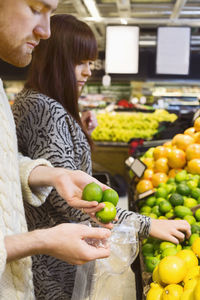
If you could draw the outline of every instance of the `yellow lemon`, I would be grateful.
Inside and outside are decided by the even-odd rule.
[[[194,300],[193,294],[193,290],[189,289],[187,290],[185,290],[182,295],[181,294],[180,300]]]
[[[194,292],[193,296],[194,296],[193,300],[199,300],[200,298],[200,279],[198,279],[196,286],[194,290]]]
[[[162,286],[166,286],[165,285],[161,280],[159,276],[158,269],[158,264],[153,271],[152,276],[153,282],[158,284]]]
[[[199,257],[200,257],[200,238],[197,238],[192,245],[192,249],[195,254]]]
[[[198,277],[194,277],[190,279],[185,283],[184,288],[184,290],[189,290],[187,289],[191,290],[194,290],[196,286],[198,279]]]
[[[182,281],[186,275],[187,271],[187,267],[185,262],[182,259],[175,255],[176,256],[167,256],[161,260],[158,266],[158,271],[161,281],[167,284],[176,284]]]
[[[183,280],[185,285],[187,281],[195,277],[200,275],[200,266],[195,266],[193,267],[189,270],[188,270],[187,274]]]
[[[160,297],[162,297],[163,289],[160,285],[155,283],[151,283],[150,288],[150,289],[147,294],[146,300],[159,300],[163,299]]]
[[[185,249],[180,251],[175,255],[177,256],[182,259],[183,259],[186,264],[187,269],[189,270],[193,267],[198,265],[198,260],[196,256],[192,250]]]
[[[180,300],[180,297],[183,293],[183,287],[177,284],[171,284],[167,286],[164,289],[162,296],[162,300]]]

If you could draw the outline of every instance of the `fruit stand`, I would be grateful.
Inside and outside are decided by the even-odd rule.
[[[163,144],[149,149],[140,158],[147,167],[141,179],[132,177],[131,182],[131,186],[129,208],[136,209],[142,214],[150,217],[154,219],[164,219],[185,220],[191,225],[191,236],[186,238],[182,242],[177,245],[168,241],[163,241],[150,237],[146,239],[141,239],[140,244],[140,253],[133,269],[140,268],[141,274],[136,276],[138,288],[140,291],[139,299],[155,300],[160,299],[164,300],[171,299],[190,299],[197,300],[200,296],[200,265],[199,261],[200,257],[200,117],[194,121],[194,126],[185,130],[183,134],[177,134],[169,141]]]

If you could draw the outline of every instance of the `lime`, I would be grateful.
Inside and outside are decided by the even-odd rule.
[[[191,230],[192,234],[195,233],[200,234],[200,225],[199,225],[196,223],[195,223],[191,225]]]
[[[178,253],[178,251],[182,250],[182,248],[181,244],[178,244],[176,247],[177,251]]]
[[[159,206],[157,205],[156,205],[153,207],[152,208],[151,212],[155,214],[159,217],[161,214],[159,210]]]
[[[100,186],[94,182],[88,184],[84,187],[82,195],[82,199],[88,201],[95,201],[100,202],[102,198],[103,192]]]
[[[187,221],[190,225],[195,224],[196,220],[193,216],[189,215],[186,215],[183,219]]]
[[[105,204],[104,208],[103,209],[95,213],[97,219],[101,222],[103,223],[107,223],[111,222],[115,218],[117,211],[116,212],[116,207],[110,202],[101,202]]]
[[[182,183],[178,184],[178,185],[176,189],[176,192],[179,194],[186,196],[188,196],[190,193],[190,188],[188,187],[189,186],[183,183]]]
[[[188,198],[190,197],[184,199],[184,206],[187,207],[191,208],[197,205],[198,204],[197,200],[196,200],[192,198]]]
[[[175,182],[175,179],[173,178],[169,178],[167,182],[167,184],[170,184]]]
[[[174,210],[171,210],[165,214],[165,217],[167,217],[167,219],[173,218],[174,216]]]
[[[180,172],[176,174],[175,179],[176,182],[179,183],[186,180],[187,176],[187,173],[184,169],[183,171],[180,171]]]
[[[176,184],[168,184],[167,183],[166,188],[168,192],[168,194],[173,193],[176,191]]]
[[[197,188],[198,186],[198,181],[196,180],[191,180],[187,182],[187,185],[191,190]]]
[[[115,190],[111,189],[107,189],[103,191],[103,194],[101,202],[110,202],[114,204],[116,206],[119,200],[119,198],[118,194]]]
[[[195,213],[195,217],[197,221],[200,221],[200,208],[196,210]]]
[[[200,204],[200,198],[199,196],[197,200],[198,204]]]
[[[167,199],[160,197],[156,199],[156,203],[154,204],[158,205],[163,201],[165,201]]]
[[[141,214],[146,213],[151,213],[151,207],[150,207],[146,205],[145,205],[141,207],[140,212]]]
[[[142,246],[142,254],[145,256],[153,256],[154,250],[154,248],[153,244],[152,244],[148,242],[143,245]]]
[[[175,206],[174,211],[175,216],[182,218],[183,218],[187,215],[193,215],[193,214],[190,208],[184,206],[178,205],[180,206]]]
[[[171,255],[176,255],[177,251],[178,252],[176,247],[170,247],[168,248],[167,248],[162,251],[161,258],[165,258],[163,257]]]
[[[158,187],[159,188],[165,188],[166,184],[167,183],[163,183],[163,182],[159,184]]]
[[[158,257],[150,256],[148,257],[146,257],[145,260],[145,264],[147,272],[151,272],[152,273],[156,266],[159,264],[160,260]]]
[[[185,245],[184,247],[183,245],[183,250],[191,250],[191,246]]]
[[[162,197],[160,198],[166,198],[168,194],[168,193],[167,189],[163,187],[159,187],[156,192],[155,195],[156,198]]]
[[[164,214],[168,212],[172,209],[172,207],[171,203],[165,200],[166,201],[162,201],[159,205],[159,208],[160,212]]]
[[[165,216],[162,216],[158,217],[158,219],[166,220],[168,218]]]
[[[200,196],[200,188],[195,188],[193,189],[192,189],[191,193],[191,197],[192,197],[198,200],[198,199]]]
[[[191,247],[193,243],[198,237],[199,239],[199,234],[195,233],[191,234],[191,235],[189,239],[189,244]]]
[[[160,243],[160,250],[161,252],[168,248],[176,248],[176,245],[170,242],[164,241]]]
[[[174,206],[181,205],[184,203],[184,199],[183,199],[182,195],[181,195],[177,193],[173,193],[173,195],[172,193],[169,199],[170,203]]]
[[[145,203],[146,203],[147,206],[153,207],[155,204],[156,198],[153,196],[149,197],[148,197]]]
[[[149,215],[148,216],[153,219],[157,219],[159,217],[154,213],[149,213]]]

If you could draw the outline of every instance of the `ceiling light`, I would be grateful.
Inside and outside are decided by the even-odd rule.
[[[96,21],[98,21],[102,18],[101,17],[99,13],[98,9],[94,0],[83,0],[84,3],[92,17],[95,18]]]

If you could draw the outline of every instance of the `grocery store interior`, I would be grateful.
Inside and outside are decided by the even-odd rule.
[[[195,241],[200,246],[200,0],[60,0],[55,14],[70,14],[87,23],[94,33],[98,44],[98,57],[92,67],[92,75],[85,85],[79,100],[80,113],[91,110],[95,113],[98,123],[91,136],[94,144],[92,152],[92,165],[94,177],[116,190],[119,196],[118,206],[123,209],[138,212],[144,216],[154,219],[168,219],[185,220],[190,224],[192,232],[191,238],[187,240],[185,235],[179,249],[175,242],[137,236],[137,252],[127,266],[117,273],[110,271],[110,277],[104,278],[105,292],[86,299],[95,300],[146,300],[168,299],[175,300],[185,293],[185,277],[188,270],[199,265],[200,251],[196,250]],[[0,74],[11,106],[14,102],[16,95],[23,89],[29,67],[16,68],[0,60]],[[170,265],[170,258],[167,264],[169,268],[160,267],[164,259],[174,256],[190,261],[183,276],[173,281],[173,269]],[[189,289],[195,300],[199,299],[200,283],[200,273],[198,273],[199,282]],[[131,253],[126,253],[124,265],[130,259]],[[156,268],[160,270],[160,283],[155,272]],[[177,285],[170,289],[169,284]],[[106,283],[106,279],[110,284],[110,289]],[[169,294],[172,298],[163,298]]]

